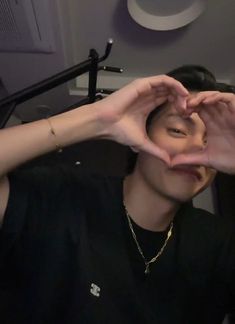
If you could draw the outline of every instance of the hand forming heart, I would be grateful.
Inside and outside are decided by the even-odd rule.
[[[182,154],[175,156],[171,162],[172,166],[183,164],[187,164],[202,165],[213,168],[219,171],[230,174],[235,174],[235,95],[231,93],[223,93],[215,91],[206,91],[195,94],[189,97],[187,101],[187,107],[186,114],[190,115],[193,112],[197,112],[198,114],[205,124],[207,132],[207,145],[203,150],[192,154]]]
[[[133,82],[122,88],[103,100],[94,104],[97,108],[100,125],[103,131],[101,136],[129,146],[136,151],[144,151],[161,159],[169,166],[173,166],[181,164],[192,164],[202,165],[213,168],[226,173],[235,174],[235,95],[231,93],[223,93],[215,91],[208,91],[191,94],[185,89],[181,83],[170,77],[163,75],[158,76],[140,79]],[[169,154],[164,150],[152,142],[146,131],[146,121],[149,114],[157,107],[168,101],[174,102],[174,106],[179,113],[183,115],[189,115],[196,111],[205,124],[207,132],[207,145],[203,151],[187,154],[181,154],[177,155],[171,160]]]

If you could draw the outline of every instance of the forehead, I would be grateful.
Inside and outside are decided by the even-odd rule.
[[[167,104],[154,116],[151,124],[155,127],[159,126],[166,123],[167,122],[177,123],[181,123],[186,125],[189,127],[193,127],[205,132],[206,128],[204,123],[200,116],[196,113],[190,114],[192,115],[186,118],[182,116],[176,109],[173,104]]]

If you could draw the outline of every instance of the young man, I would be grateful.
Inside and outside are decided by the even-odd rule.
[[[0,192],[1,196],[0,206],[2,223],[1,236],[0,317],[1,323],[107,323],[214,324],[221,323],[226,313],[232,310],[235,302],[235,225],[201,210],[193,208],[190,202],[192,197],[212,183],[216,170],[235,174],[235,94],[216,91],[219,87],[212,75],[206,70],[199,67],[185,67],[171,73],[174,78],[167,76],[151,77],[135,81],[103,100],[45,120],[2,130],[0,134],[1,146],[0,170],[1,180]],[[59,168],[12,172],[19,164],[52,150],[59,146],[65,146],[91,138],[110,139],[131,147],[138,155],[135,167],[125,179],[103,177],[79,176],[75,169]]]

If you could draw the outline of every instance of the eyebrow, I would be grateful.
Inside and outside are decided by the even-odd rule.
[[[196,127],[196,123],[195,122],[190,116],[186,117],[183,117],[178,114],[179,113],[174,113],[170,112],[166,115],[167,118],[172,117],[174,117],[182,122],[184,122],[190,126],[188,127],[192,127],[194,128]],[[204,135],[205,137],[207,133],[207,132],[205,128]]]
[[[175,113],[168,113],[166,116],[167,118],[172,117],[174,117],[181,120],[182,121],[187,123],[191,125],[189,126],[195,126],[195,122],[190,116],[185,118],[181,117],[179,114]]]

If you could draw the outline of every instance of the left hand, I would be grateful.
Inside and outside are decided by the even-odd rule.
[[[172,161],[172,166],[183,164],[189,164],[202,165],[213,168],[219,171],[230,174],[235,174],[235,95],[231,93],[223,93],[215,91],[207,91],[203,92],[200,92],[195,95],[193,95],[188,99],[187,106],[187,114],[189,115],[193,112],[197,112],[198,114],[205,124],[207,132],[207,146],[201,151],[190,154],[180,154],[175,156]]]

